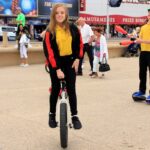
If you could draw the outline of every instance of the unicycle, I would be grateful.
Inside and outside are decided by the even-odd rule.
[[[68,98],[66,87],[66,82],[63,80],[61,80],[60,83],[61,88],[60,101],[60,143],[62,148],[66,148],[68,145],[68,122],[67,118],[68,120],[67,115],[67,96]]]
[[[68,144],[68,126],[69,125],[70,128],[72,128],[72,126],[73,125],[69,124],[68,123],[67,112],[67,105],[68,107],[67,102],[68,102],[67,100],[68,96],[66,86],[66,82],[64,80],[60,80],[60,91],[58,96],[60,100],[60,112],[59,117],[60,121],[59,119],[60,135],[60,143],[62,148],[67,148]],[[48,66],[45,62],[45,69],[47,73],[50,73],[50,71]],[[51,86],[49,89],[49,92],[51,92]]]

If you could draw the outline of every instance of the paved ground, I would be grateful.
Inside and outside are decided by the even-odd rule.
[[[77,78],[78,105],[80,118],[83,124],[83,129],[79,131],[76,131],[72,129],[69,130],[69,143],[68,150],[150,150],[150,106],[144,103],[134,103],[130,94],[138,88],[138,58],[114,58],[109,60],[111,67],[111,71],[107,73],[106,77],[104,78],[91,79],[88,75],[89,64],[85,61],[84,68],[84,76]],[[50,129],[47,122],[49,105],[48,98],[48,89],[50,85],[48,74],[44,70],[44,65],[32,65],[27,68],[22,68],[18,66],[10,67],[0,68],[0,150],[60,150],[59,132],[59,128],[54,129]]]

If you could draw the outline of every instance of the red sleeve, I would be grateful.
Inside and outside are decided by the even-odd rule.
[[[48,53],[48,60],[50,63],[52,67],[53,68],[57,68],[56,61],[54,56],[54,52],[52,48],[51,49],[50,37],[50,33],[48,32],[46,32],[45,39],[45,41]]]
[[[79,30],[80,40],[80,47],[79,54],[79,58],[82,58],[83,56],[83,44],[82,37],[80,32]]]

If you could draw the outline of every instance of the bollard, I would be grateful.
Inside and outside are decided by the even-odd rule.
[[[3,42],[2,43],[3,47],[7,47],[8,45],[8,41],[7,32],[3,32]]]

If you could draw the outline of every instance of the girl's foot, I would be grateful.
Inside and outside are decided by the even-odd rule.
[[[49,127],[54,128],[58,127],[57,126],[57,123],[55,117],[56,116],[53,112],[52,114],[49,114]]]
[[[93,78],[99,77],[98,76],[97,72],[92,72],[94,73],[90,76]]]

